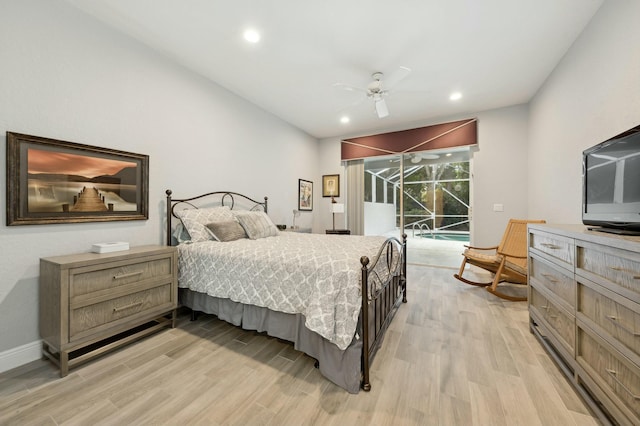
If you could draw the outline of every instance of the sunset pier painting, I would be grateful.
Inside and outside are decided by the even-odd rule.
[[[137,211],[137,188],[138,176],[136,163],[69,153],[32,149],[28,149],[27,156],[28,178],[28,209],[29,213],[52,212],[85,212]]]

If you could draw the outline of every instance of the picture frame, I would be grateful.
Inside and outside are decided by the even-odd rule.
[[[314,182],[302,179],[299,179],[298,192],[298,210],[303,211],[313,211],[313,183]]]
[[[149,157],[145,155],[13,132],[6,132],[6,167],[7,175],[6,208],[6,222],[8,226],[133,220],[148,220]]]
[[[340,174],[336,174],[332,175],[322,175],[322,196],[326,198],[327,196],[332,198],[336,197],[340,197]]]

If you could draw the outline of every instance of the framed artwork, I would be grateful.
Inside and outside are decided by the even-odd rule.
[[[313,182],[301,179],[299,179],[298,204],[298,210],[303,211],[313,211]]]
[[[134,220],[148,220],[148,182],[149,156],[11,132],[7,132],[7,146],[6,165],[7,175],[6,210],[7,226],[64,223]]]
[[[331,198],[340,196],[340,175],[336,174],[337,175],[322,175],[322,196],[325,197],[331,197]]]

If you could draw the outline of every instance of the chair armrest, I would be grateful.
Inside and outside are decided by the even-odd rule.
[[[477,250],[497,250],[498,248],[498,246],[486,247],[477,247],[466,245],[464,245],[465,248]]]
[[[516,255],[507,253],[505,252],[498,251],[497,253],[505,257],[507,257],[519,259],[526,259],[527,257],[527,255],[521,256]]]

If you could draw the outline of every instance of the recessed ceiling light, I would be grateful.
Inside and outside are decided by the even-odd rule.
[[[459,92],[453,92],[450,96],[450,100],[454,101],[458,100],[462,98],[462,94]]]
[[[446,156],[448,157],[452,156],[452,153],[447,153]]]
[[[344,124],[346,124],[350,122],[350,118],[347,116],[343,116],[340,118],[340,122]]]
[[[260,35],[256,30],[252,29],[246,29],[243,35],[245,40],[251,43],[256,43],[261,40],[260,39]]]

